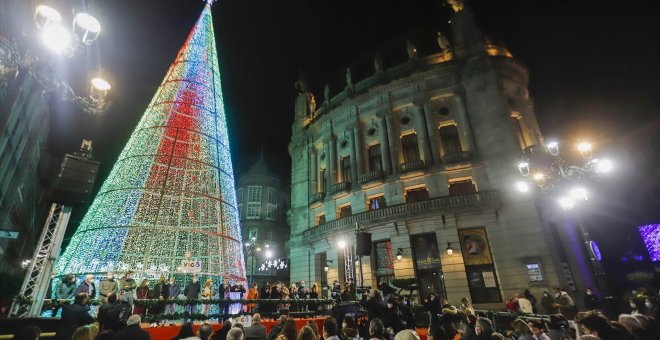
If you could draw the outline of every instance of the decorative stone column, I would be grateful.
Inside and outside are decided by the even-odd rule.
[[[332,172],[330,162],[330,140],[328,139],[325,144],[324,149],[325,147],[325,162],[326,166],[325,177],[324,179],[326,184],[325,186],[325,190],[327,193],[330,189],[332,184],[331,175]]]
[[[400,148],[397,147],[400,142],[398,136],[395,136],[390,113],[384,114],[386,126],[389,142],[390,153],[390,157],[392,168],[392,173],[397,175],[398,171],[398,166],[401,158],[402,160],[402,155],[399,155]]]
[[[461,94],[459,93],[454,93],[454,98],[456,101],[456,108],[458,112],[458,116],[460,121],[459,132],[460,132],[459,136],[463,150],[464,151],[471,151],[474,158],[477,154],[476,145],[472,129],[471,121],[470,121],[465,102]]]
[[[358,182],[357,167],[359,163],[357,163],[358,152],[356,143],[354,135],[350,134],[352,135],[349,138],[350,142],[351,154],[351,167],[350,182],[357,184]]]
[[[390,150],[390,146],[385,119],[383,115],[379,115],[379,125],[378,129],[380,146],[382,159],[381,160],[384,174],[388,175],[393,173],[391,167]]]
[[[364,151],[363,146],[361,142],[360,133],[359,122],[357,126],[353,128],[353,134],[355,154],[356,170],[357,177],[355,179],[356,183],[360,180],[357,178],[363,174],[363,165],[362,158]]]
[[[329,167],[330,181],[328,189],[330,189],[337,179],[336,148],[336,140],[333,134],[331,133],[328,140],[329,146],[329,154],[325,156],[329,158]]]
[[[424,110],[422,104],[418,102],[414,102],[416,113],[415,120],[416,118],[416,125],[416,129],[418,133],[418,144],[420,151],[421,156],[423,160],[427,166],[432,164],[433,160],[432,161],[429,146],[429,142],[428,131],[425,122]]]
[[[309,152],[309,157],[311,168],[310,178],[311,188],[311,194],[315,194],[319,191],[318,180],[318,174],[319,174],[317,165],[318,159],[316,149],[313,144]]]
[[[429,141],[431,152],[431,157],[434,164],[441,164],[440,152],[439,147],[439,136],[438,129],[435,123],[435,121],[431,115],[431,110],[428,103],[424,103],[422,107],[426,125],[427,129],[429,133]]]

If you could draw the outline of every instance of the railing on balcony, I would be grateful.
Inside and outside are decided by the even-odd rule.
[[[359,183],[362,184],[371,182],[380,181],[384,179],[384,175],[383,171],[374,171],[363,174],[362,173],[359,177]]]
[[[411,161],[405,162],[399,165],[399,173],[403,173],[422,170],[425,168],[425,164],[423,160],[415,160]]]
[[[448,153],[442,156],[442,160],[443,164],[452,164],[457,163],[468,162],[472,160],[472,153],[469,151],[460,151],[458,152]]]
[[[409,215],[425,213],[433,210],[452,211],[460,210],[470,207],[484,205],[495,205],[498,200],[498,196],[497,191],[482,191],[461,195],[453,195],[434,198],[427,200],[411,203],[407,203],[385,207],[352,215],[347,217],[327,222],[306,230],[303,234],[303,238],[314,237],[319,237],[334,232],[348,230],[354,228],[356,222],[364,222],[368,223],[383,219],[387,219],[401,215]]]
[[[312,204],[318,202],[322,202],[324,199],[326,195],[326,193],[324,192],[319,192],[312,194],[312,196],[310,198],[309,204]]]
[[[331,190],[331,194],[335,194],[336,193],[350,190],[351,186],[351,183],[346,181],[347,182],[342,182],[332,185]]]

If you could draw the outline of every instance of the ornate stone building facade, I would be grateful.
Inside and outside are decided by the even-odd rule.
[[[290,230],[287,221],[287,213],[290,195],[286,187],[281,180],[267,165],[262,156],[258,161],[251,165],[247,171],[239,175],[237,190],[237,201],[244,242],[249,244],[246,250],[246,269],[250,281],[256,281],[262,284],[267,281],[280,280],[286,279],[288,275],[288,268],[278,269],[273,265],[268,268],[262,267],[266,262],[279,260],[286,264],[287,251],[285,247]]]
[[[348,69],[346,89],[331,97],[326,85],[324,100],[318,102],[302,80],[296,84],[298,91],[290,150],[292,158],[291,233],[290,239],[291,281],[315,281],[325,285],[332,281],[353,278],[360,284],[371,286],[396,278],[418,278],[422,295],[438,290],[456,305],[464,295],[483,306],[500,303],[513,292],[529,288],[538,296],[550,287],[569,284],[561,260],[554,250],[553,236],[541,218],[533,201],[517,194],[511,189],[518,173],[516,165],[522,151],[531,145],[544,145],[528,91],[528,70],[504,48],[493,44],[482,37],[470,9],[455,5],[452,17],[453,47],[440,33],[438,37],[439,53],[421,57],[412,43],[406,45],[409,61],[386,68],[379,56],[374,57],[374,74],[353,83]],[[362,265],[357,265],[355,225],[372,234],[371,256],[361,256]]]

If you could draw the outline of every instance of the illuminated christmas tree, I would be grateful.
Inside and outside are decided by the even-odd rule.
[[[241,238],[227,130],[210,5],[207,4],[110,173],[56,266],[58,276],[68,274],[102,273],[109,270],[120,272],[132,270],[142,277],[191,273],[182,264],[197,260],[201,265],[200,276],[243,282],[245,278]]]

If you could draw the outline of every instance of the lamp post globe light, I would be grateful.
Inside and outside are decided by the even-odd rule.
[[[583,248],[598,286],[602,291],[607,292],[607,284],[604,277],[604,272],[600,263],[600,257],[593,254],[592,241],[587,230],[581,220],[578,207],[589,200],[590,193],[588,188],[602,179],[607,174],[613,170],[613,163],[608,159],[593,158],[592,143],[584,141],[579,142],[575,147],[580,156],[577,164],[572,164],[562,157],[559,141],[552,141],[543,146],[533,146],[525,150],[517,166],[519,173],[522,178],[515,183],[515,188],[520,194],[527,195],[538,192],[548,196],[567,214],[576,220],[576,229],[580,234]]]
[[[45,5],[38,5],[35,9],[33,20],[34,24],[33,36],[19,36],[13,39],[0,38],[0,88],[4,87],[17,78],[20,72],[25,72],[34,78],[44,89],[44,93],[52,93],[57,90],[61,91],[63,99],[77,103],[87,114],[98,115],[104,113],[108,107],[107,95],[111,88],[110,83],[98,75],[91,80],[91,87],[89,93],[84,96],[79,96],[71,87],[56,71],[51,65],[54,59],[72,59],[80,54],[84,47],[92,45],[100,35],[102,26],[100,22],[92,14],[80,12],[73,16],[71,29],[67,28],[62,15],[56,8]]]

